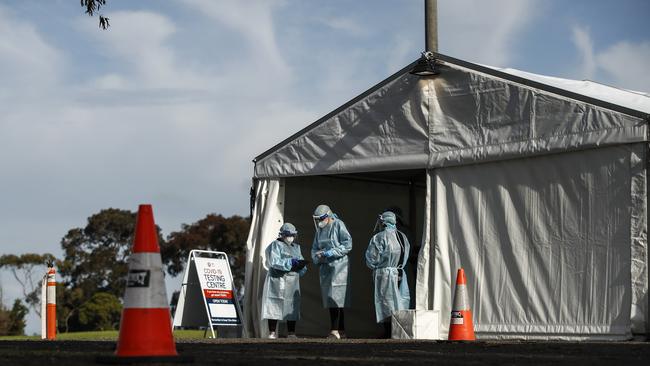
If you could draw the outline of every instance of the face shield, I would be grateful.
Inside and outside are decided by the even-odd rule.
[[[375,223],[374,230],[373,228],[373,233],[377,233],[385,228],[396,229],[396,218],[395,214],[389,211],[386,211],[378,216],[378,218]]]
[[[322,215],[315,216],[317,215],[312,216],[314,224],[316,230],[324,228],[328,224],[329,220],[328,220],[331,216],[331,212],[330,214],[329,212]]]
[[[285,223],[281,228],[278,236],[280,240],[281,240],[288,244],[292,244],[295,240],[298,234],[297,230],[294,225],[293,225],[289,223]]]
[[[376,221],[372,231],[373,233],[374,234],[382,230],[383,230],[384,226],[382,220],[381,215],[378,215],[378,217]]]

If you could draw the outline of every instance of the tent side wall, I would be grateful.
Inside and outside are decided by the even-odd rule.
[[[439,169],[431,172],[435,187],[435,242],[426,254],[432,262],[432,287],[428,301],[442,315],[441,338],[447,335],[455,271],[462,266],[466,271],[478,338],[559,339],[628,339],[633,334],[647,333],[648,291],[646,220],[646,144],[636,144],[499,162]]]

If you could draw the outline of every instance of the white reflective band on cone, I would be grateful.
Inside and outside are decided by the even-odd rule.
[[[160,253],[133,253],[129,259],[129,272],[127,276],[127,285],[124,298],[124,308],[168,308],[165,283]]]
[[[466,285],[456,285],[456,292],[454,296],[453,310],[458,311],[469,310],[468,297]]]

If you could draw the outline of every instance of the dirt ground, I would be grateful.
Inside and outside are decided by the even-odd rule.
[[[224,339],[177,343],[177,349],[181,355],[194,357],[193,365],[254,365],[258,366],[277,365],[287,366],[300,364],[321,365],[351,364],[356,365],[418,365],[429,364],[452,365],[511,365],[526,364],[549,365],[574,365],[578,364],[601,365],[650,365],[650,343],[644,342],[598,343],[544,342],[488,342],[456,343],[429,341],[367,340],[328,340],[324,339],[274,340],[230,340]],[[115,342],[81,341],[0,341],[0,365],[24,366],[39,365],[95,365],[98,356],[111,356],[115,346]]]

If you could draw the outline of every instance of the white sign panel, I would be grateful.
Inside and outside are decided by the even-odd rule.
[[[213,325],[232,325],[241,323],[239,319],[235,302],[232,280],[228,261],[226,257],[216,258],[194,256],[194,259],[201,289],[208,312],[208,317]]]

